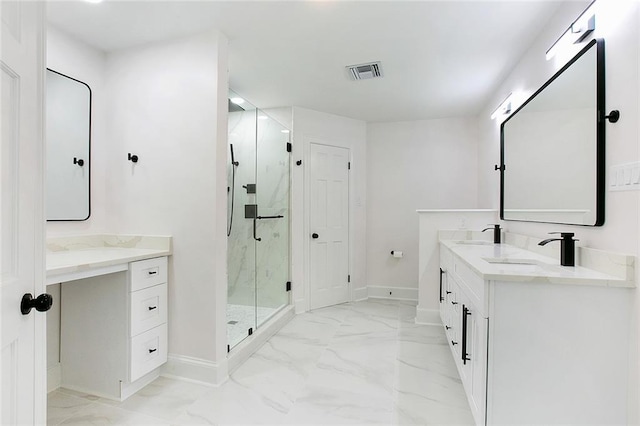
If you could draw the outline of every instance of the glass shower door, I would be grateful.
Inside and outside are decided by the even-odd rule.
[[[256,108],[231,93],[229,97],[228,139],[229,143],[227,169],[228,195],[228,217],[227,221],[228,247],[227,332],[228,349],[235,346],[247,337],[256,327],[256,284],[255,280],[256,274],[255,266],[256,246],[253,237],[253,220],[245,217],[245,206],[256,204],[255,184],[256,180]]]
[[[287,150],[291,132],[274,119],[259,111],[257,125],[257,145],[256,149],[257,159],[257,195],[258,213],[256,233],[260,241],[256,241],[256,308],[257,326],[259,327],[278,311],[289,303],[289,294],[286,287],[289,280],[290,250],[289,226],[290,216],[290,154]]]

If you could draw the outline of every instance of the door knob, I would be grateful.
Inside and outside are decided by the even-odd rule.
[[[40,295],[34,299],[31,293],[26,293],[23,297],[21,303],[21,313],[25,315],[29,314],[33,308],[40,312],[44,312],[48,311],[51,307],[53,303],[53,298],[50,294],[44,293]]]
[[[315,239],[319,238],[319,235],[317,233],[313,233],[312,236],[313,239]]]

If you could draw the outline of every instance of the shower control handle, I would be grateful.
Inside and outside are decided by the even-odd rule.
[[[316,233],[313,233],[312,236],[313,239],[318,239],[319,237],[320,236]]]

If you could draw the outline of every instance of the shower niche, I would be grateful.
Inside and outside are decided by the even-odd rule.
[[[227,173],[228,202],[227,221],[228,249],[227,341],[229,351],[262,326],[278,312],[290,303],[288,288],[290,269],[290,130],[231,91],[229,97],[228,150]]]

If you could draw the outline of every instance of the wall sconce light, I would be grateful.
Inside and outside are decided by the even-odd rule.
[[[503,116],[509,114],[510,114],[513,109],[513,93],[510,93],[507,97],[498,107],[491,115],[491,119],[495,119],[499,117],[499,116]]]
[[[596,1],[594,0],[557,40],[553,44],[546,52],[546,60],[550,60],[561,50],[572,44],[578,44],[585,40],[595,29],[596,5]]]

